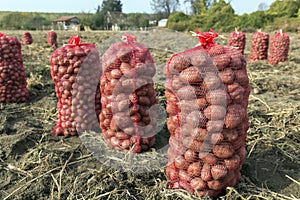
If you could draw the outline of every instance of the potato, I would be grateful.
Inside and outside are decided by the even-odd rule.
[[[184,170],[180,169],[178,173],[179,180],[186,182],[190,182],[192,178],[186,170]]]
[[[187,170],[188,174],[192,177],[199,177],[201,175],[202,165],[200,162],[194,162],[190,164]]]
[[[203,80],[203,82],[202,86],[204,90],[209,90],[207,91],[218,89],[221,85],[221,80],[219,76],[214,73],[212,73],[208,72],[210,73],[205,73]]]
[[[224,106],[216,105],[212,105],[208,106],[204,111],[204,114],[207,119],[210,120],[221,120],[225,118],[226,114],[226,108]]]
[[[233,103],[240,103],[244,102],[245,90],[244,88],[237,83],[232,84],[227,86],[227,91],[228,91],[230,96]]]
[[[218,190],[206,189],[202,189],[204,190],[199,190],[195,192],[196,195],[200,197],[205,197],[207,196],[212,197],[216,197],[222,192],[224,191],[222,190]]]
[[[213,57],[217,56],[218,55],[224,54],[225,52],[225,48],[221,45],[215,45],[213,46],[208,50],[208,54]]]
[[[232,129],[236,127],[241,123],[242,123],[245,118],[244,118],[246,114],[245,111],[244,107],[239,104],[233,104],[229,106],[228,105],[227,112],[225,120],[225,124],[226,128]]]
[[[191,187],[195,190],[199,190],[197,191],[205,189],[207,186],[206,182],[201,179],[202,178],[196,177],[194,178],[193,178],[190,182]]]
[[[226,184],[227,183],[219,180],[211,180],[213,181],[208,181],[207,184],[210,189],[215,190],[223,190],[221,189],[225,188]]]
[[[241,69],[243,70],[234,70],[235,78],[237,82],[238,83],[242,86],[244,87],[248,87],[249,84],[249,80],[246,69]]]
[[[180,73],[182,71],[190,66],[191,64],[189,60],[189,59],[184,56],[177,55],[179,56],[174,56],[171,60],[169,66],[169,71],[172,72],[173,70]]]
[[[229,158],[224,160],[224,163],[227,169],[230,170],[235,170],[239,168],[241,160],[239,156],[237,155],[233,155],[233,157]]]
[[[178,171],[180,170],[176,170],[173,165],[168,165],[166,168],[166,173],[169,179],[173,182],[174,182],[178,181],[179,177],[178,176]]]
[[[175,164],[176,168],[180,169],[187,170],[187,169],[189,165],[189,163],[187,162],[183,156],[178,156],[175,160]]]
[[[179,76],[180,80],[184,83],[194,84],[201,83],[203,80],[203,78],[200,71],[197,67],[190,67],[186,69],[181,72]]]
[[[226,158],[224,159],[232,157],[234,153],[234,151],[233,147],[229,144],[223,143],[225,144],[218,144],[214,146],[213,151],[214,155],[218,157],[219,158]]]
[[[234,83],[233,82],[235,78],[235,74],[234,72],[231,68],[228,68],[224,69],[225,70],[219,72],[219,75],[223,83],[228,84]],[[239,71],[241,70],[237,70],[235,71]]]
[[[193,190],[189,183],[188,182],[188,181],[183,180],[179,180],[179,184],[181,188],[182,188],[190,193],[194,192],[193,191]]]
[[[227,95],[228,95],[225,90],[219,89],[216,90],[208,91],[207,95],[206,93],[206,98],[207,102],[213,105],[219,105],[226,106],[228,101],[228,99]]]
[[[199,158],[204,162],[211,165],[212,164],[213,164],[217,163],[218,159],[216,156],[211,153],[203,152],[199,152]]]
[[[176,97],[180,99],[181,100],[187,100],[196,99],[196,91],[194,87],[192,86],[187,86],[180,88],[176,93]]]
[[[211,168],[211,174],[214,180],[215,180],[223,179],[225,176],[226,178],[226,176],[228,172],[228,168],[227,170],[226,166],[219,164],[215,165],[214,164]]]
[[[211,166],[209,164],[205,163],[202,168],[201,173],[201,179],[204,181],[208,181],[212,180],[211,170]]]
[[[203,112],[199,111],[194,111],[189,114],[188,114],[186,118],[187,124],[191,126],[196,128],[197,127],[204,127],[206,125],[207,119],[204,114]]]
[[[233,129],[225,129],[222,131],[223,137],[224,135],[224,140],[231,142],[235,141],[235,139],[236,141],[238,137],[238,133],[237,130]]]
[[[192,162],[196,161],[198,156],[197,157],[197,152],[194,151],[190,149],[187,149],[185,153],[184,154],[184,158],[186,161],[191,163]]]
[[[216,66],[219,71],[221,71],[228,66],[229,66],[231,59],[230,55],[228,54],[219,54],[221,55],[217,55],[212,57],[214,65]]]

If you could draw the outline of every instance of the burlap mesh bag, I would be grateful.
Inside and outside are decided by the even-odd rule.
[[[31,33],[27,31],[25,31],[22,35],[23,44],[29,44],[29,45],[33,43],[33,39]]]
[[[54,31],[52,30],[48,32],[47,35],[47,42],[49,46],[54,47],[58,47],[57,37],[57,33]]]
[[[250,52],[249,57],[249,62],[255,62],[261,60],[267,60],[268,58],[269,39],[269,34],[261,31],[262,30],[259,30],[252,35],[252,39]]]
[[[27,87],[26,77],[25,70],[23,63],[23,59],[21,49],[21,45],[19,41],[16,37],[10,36],[0,33],[0,102],[14,103],[18,103],[28,101],[29,97],[29,93]]]
[[[156,93],[154,89],[154,84],[152,79],[156,71],[153,59],[148,49],[141,44],[137,42],[135,37],[125,33],[122,38],[122,42],[112,44],[103,55],[103,73],[100,82],[102,110],[100,116],[100,125],[103,135],[109,146],[115,149],[139,153],[148,149],[155,143],[155,131],[157,116],[156,109],[154,105],[157,104]]]
[[[273,65],[277,65],[278,63],[288,61],[288,55],[290,44],[290,38],[288,34],[281,31],[280,29],[280,31],[276,33],[271,37],[270,42],[270,50],[268,59],[268,63]]]
[[[245,33],[237,29],[234,30],[236,31],[231,32],[228,38],[228,46],[234,47],[238,49],[240,53],[244,54],[244,51],[246,43],[246,37]]]
[[[245,142],[249,125],[247,111],[248,101],[250,90],[249,80],[247,74],[245,57],[236,49],[215,44],[213,39],[218,35],[211,30],[209,33],[203,33],[197,32],[201,45],[183,52],[175,54],[170,58],[164,69],[164,74],[166,78],[165,89],[165,93],[167,101],[167,112],[169,116],[167,123],[170,134],[168,154],[168,164],[166,168],[166,174],[171,183],[170,188],[178,189],[180,188],[201,197],[206,196],[215,197],[224,191],[227,186],[234,186],[238,183],[240,176],[240,172],[246,153]]]
[[[85,131],[98,130],[99,124],[97,119],[101,109],[100,98],[99,80],[101,73],[101,69],[99,53],[94,44],[80,44],[80,36],[72,36],[69,40],[68,44],[57,49],[52,53],[50,61],[51,65],[51,72],[52,78],[55,84],[55,88],[58,101],[57,105],[58,115],[57,123],[53,131],[53,134],[58,135],[76,135]]]

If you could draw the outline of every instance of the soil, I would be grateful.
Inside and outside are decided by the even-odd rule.
[[[169,136],[164,120],[161,121],[156,144],[150,151],[138,156],[112,150],[106,146],[100,134],[92,132],[73,137],[55,136],[51,134],[57,120],[56,96],[53,82],[51,78],[49,58],[54,49],[48,46],[46,38],[47,31],[31,31],[34,40],[32,45],[23,45],[22,49],[30,98],[30,102],[19,104],[6,104],[0,103],[0,199],[6,200],[11,199],[29,200],[34,199],[165,199],[200,199],[181,190],[169,190],[164,170],[167,160],[166,150]],[[248,112],[251,126],[248,133],[247,144],[247,157],[243,167],[241,180],[235,188],[227,188],[226,192],[219,199],[284,199],[291,200],[300,198],[300,86],[300,35],[291,33],[291,43],[288,62],[272,66],[265,61],[261,61],[247,65],[252,88]],[[165,64],[173,53],[188,49],[196,45],[197,40],[188,34],[164,30],[156,30],[144,32],[132,32],[137,36],[139,41],[149,48],[157,66],[157,74],[155,78],[155,86],[161,107],[165,107],[162,70]],[[58,32],[59,47],[63,45],[71,35],[81,35],[83,43],[92,43],[96,44],[101,55],[111,43],[120,39],[122,33],[97,31],[91,32]],[[250,51],[251,33],[247,33],[247,44],[245,54],[247,58]],[[4,34],[17,36],[21,41],[22,31],[8,31]],[[217,39],[217,43],[226,45],[226,33]]]

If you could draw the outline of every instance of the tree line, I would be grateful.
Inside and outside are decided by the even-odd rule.
[[[225,32],[232,31],[236,27],[246,31],[253,31],[260,29],[275,30],[281,28],[287,31],[299,31],[300,23],[300,0],[276,0],[269,6],[263,3],[260,4],[257,11],[247,14],[237,15],[229,2],[222,0],[185,0],[190,2],[192,13],[188,14],[181,12],[174,12],[169,15],[168,19],[168,28],[180,31],[187,31],[196,28],[206,31],[212,28],[216,30]],[[154,0],[157,1],[167,1],[165,0]]]
[[[51,21],[63,15],[75,15],[79,18],[81,26],[88,26],[95,30],[104,30],[111,29],[113,24],[117,24],[122,29],[156,26],[159,19],[168,18],[167,28],[179,31],[189,31],[197,28],[206,32],[210,28],[220,31],[230,31],[237,27],[246,31],[253,31],[260,28],[273,30],[274,29],[282,28],[288,31],[297,31],[300,26],[300,0],[276,0],[269,6],[263,3],[260,4],[257,11],[247,14],[237,15],[231,5],[230,1],[220,0],[184,0],[184,5],[189,5],[189,9],[185,12],[179,11],[180,7],[180,0],[151,0],[151,7],[154,13],[150,14],[146,13],[132,13],[126,14],[122,12],[123,6],[120,0],[103,0],[101,4],[97,7],[93,13],[37,13],[15,12],[0,12],[0,29],[16,29],[39,30],[48,29],[52,27]]]

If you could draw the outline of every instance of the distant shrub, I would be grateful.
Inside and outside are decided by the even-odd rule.
[[[171,14],[168,19],[167,26],[170,30],[171,29],[179,31],[184,31],[188,29],[189,25],[189,21],[190,17],[182,12],[177,12],[172,14]]]

